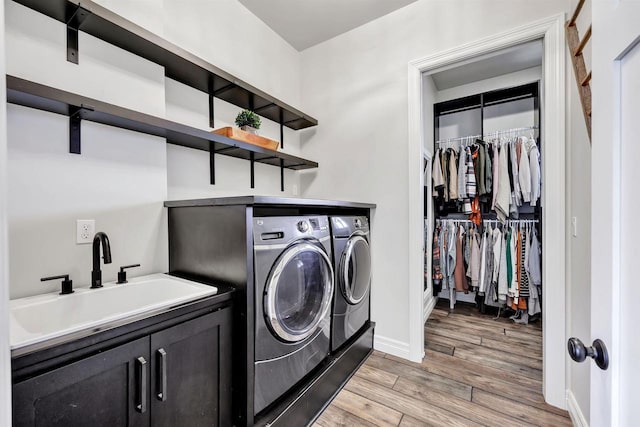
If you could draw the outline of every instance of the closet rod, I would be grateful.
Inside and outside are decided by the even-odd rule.
[[[539,223],[539,219],[507,219],[505,223]],[[461,223],[468,223],[473,221],[467,219],[436,219],[436,222],[440,222]],[[482,220],[483,223],[503,223],[499,220]]]
[[[483,135],[476,135],[445,139],[436,141],[437,144],[444,144],[452,142],[465,140],[468,139],[488,137],[496,137],[503,134],[515,133],[519,133],[532,130],[536,130],[540,127],[536,126],[531,126],[529,127],[525,127],[508,129],[486,133]]]

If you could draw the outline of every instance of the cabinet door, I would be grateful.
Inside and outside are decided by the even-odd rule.
[[[151,335],[151,367],[153,373],[151,407],[151,422],[153,426],[222,426],[231,425],[231,309],[227,308],[186,322]]]
[[[150,387],[149,338],[143,338],[70,364],[13,385],[13,426],[63,426],[67,427],[80,426],[103,427],[122,426],[144,426],[149,424],[149,395]]]

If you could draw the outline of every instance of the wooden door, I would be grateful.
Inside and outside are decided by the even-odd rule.
[[[145,426],[149,424],[149,410],[148,405],[150,380],[149,375],[149,338],[143,338],[132,342],[78,361],[16,384],[13,388],[13,426],[59,426],[63,427],[86,426],[92,427],[133,426]]]
[[[602,339],[608,348],[610,362],[608,370],[602,370],[592,363],[591,374],[590,426],[624,426],[637,425],[638,394],[635,386],[640,380],[640,372],[636,366],[640,356],[640,337],[637,324],[637,304],[640,299],[640,287],[637,282],[638,246],[640,235],[638,220],[640,201],[637,187],[640,183],[640,146],[638,139],[640,128],[640,3],[636,0],[606,0],[593,2],[592,18],[593,22],[592,61],[593,65],[592,180],[592,238],[591,335],[589,342],[597,338]]]
[[[153,373],[151,400],[151,423],[154,427],[167,426],[224,426],[231,425],[231,308],[226,308],[186,322],[151,335],[151,369]]]

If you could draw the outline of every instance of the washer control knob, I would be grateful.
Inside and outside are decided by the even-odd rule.
[[[362,227],[362,223],[360,218],[356,218],[354,221],[354,224],[356,228],[360,228]]]
[[[300,232],[306,232],[309,230],[309,226],[308,222],[303,220],[298,222],[297,227]]]

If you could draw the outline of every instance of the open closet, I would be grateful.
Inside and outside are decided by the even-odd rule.
[[[502,317],[511,317],[514,323],[536,322],[540,319],[543,307],[542,258],[542,186],[543,150],[541,110],[542,41],[533,41],[493,54],[469,64],[430,75],[426,86],[435,102],[427,108],[425,114],[431,114],[432,120],[425,120],[433,137],[432,156],[425,176],[425,211],[425,279],[433,295],[448,300],[448,309],[455,311],[457,303],[473,304],[480,313]]]

